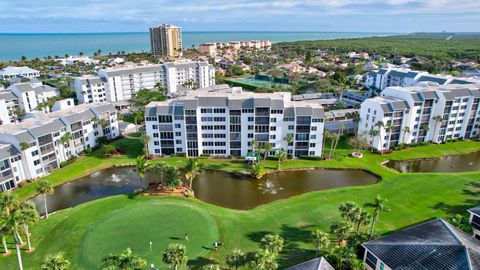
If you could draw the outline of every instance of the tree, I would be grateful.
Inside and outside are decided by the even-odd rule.
[[[375,125],[377,128],[378,126],[378,132],[379,130],[378,134],[380,142],[380,149],[381,147],[380,151],[383,156],[383,149],[384,149],[382,137],[383,137],[382,134],[382,128],[386,127],[384,126],[386,125],[382,122],[384,121],[378,121]]]
[[[226,264],[230,267],[235,269],[236,270],[240,267],[246,264],[246,256],[244,252],[239,249],[234,249],[231,253],[227,255],[226,260]]]
[[[167,248],[163,253],[162,261],[166,264],[171,268],[175,270],[177,270],[179,266],[184,265],[186,265],[188,258],[186,255],[186,248],[185,246],[180,244],[174,243],[175,244],[170,244]]]
[[[358,134],[353,137],[350,137],[347,142],[350,147],[354,148],[355,151],[360,152],[363,150],[368,149],[369,145],[369,144],[367,140],[364,136],[362,136],[359,134]]]
[[[280,235],[272,234],[267,234],[261,239],[260,244],[261,249],[267,250],[271,253],[275,254],[279,254],[282,250],[283,248],[284,240]]]
[[[162,173],[166,180],[167,184],[168,187],[173,189],[174,188],[178,188],[181,184],[180,174],[177,168],[175,167],[169,166],[165,166],[165,167],[162,172]]]
[[[369,134],[373,141],[375,138],[376,137],[380,135],[380,131],[379,130],[371,129],[369,132]],[[382,146],[379,147],[382,148]]]
[[[439,139],[435,140],[435,139],[437,127],[438,124],[443,122],[444,121],[442,116],[440,115],[436,115],[438,116],[434,116],[433,119],[435,122],[434,128],[433,132],[432,141],[437,142],[438,140]]]
[[[394,128],[394,126],[390,123],[386,125],[385,129],[387,133],[388,142],[387,143],[387,148],[390,149],[391,139],[391,134]]]
[[[275,254],[263,249],[259,249],[255,254],[254,259],[250,264],[250,268],[254,270],[276,270],[278,267],[278,263],[277,265],[276,261],[278,254]]]
[[[367,207],[373,208],[374,211],[373,216],[372,223],[371,221],[370,236],[374,235],[373,234],[375,225],[378,220],[380,212],[391,212],[390,208],[385,205],[388,201],[387,199],[383,198],[382,199],[380,195],[377,195],[375,199],[372,203],[368,203],[364,205]]]
[[[264,166],[263,162],[259,162],[255,163],[252,163],[251,167],[250,168],[250,173],[253,177],[258,178],[259,178],[263,175],[264,171]]]
[[[294,139],[293,134],[288,133],[288,134],[285,135],[284,140],[287,144],[287,148],[293,143]]]
[[[13,193],[1,192],[0,195],[0,210],[8,215],[10,215],[11,212],[19,206],[19,203],[17,199]]]
[[[2,239],[2,243],[4,250],[4,256],[8,255],[12,252],[8,249],[8,246],[6,240],[6,235],[8,235],[10,231],[9,222],[9,214],[8,216],[4,211],[0,212],[0,232]]]
[[[30,226],[38,222],[39,220],[39,216],[38,212],[33,204],[29,203],[23,203],[17,211],[18,212],[19,212],[18,216],[19,222],[24,228],[24,231],[27,238],[28,250],[30,252],[34,251],[33,250],[30,239],[31,234],[29,228],[30,230]]]
[[[147,265],[147,261],[142,258],[133,254],[132,250],[128,247],[127,249],[118,254],[111,254],[107,256],[102,258],[101,267],[106,270],[111,270],[115,269],[122,270],[128,270],[132,269],[132,270],[141,268]]]
[[[245,74],[245,72],[240,66],[236,65],[233,65],[230,67],[230,71],[233,76],[241,76]]]
[[[285,149],[279,149],[277,153],[277,160],[278,158],[277,166],[277,170],[280,170],[281,162],[282,162],[287,159],[288,156],[287,155],[284,150]]]
[[[313,241],[315,245],[316,251],[316,257],[318,257],[322,249],[329,247],[330,241],[328,237],[328,234],[323,232],[320,230],[316,230],[312,232]]]
[[[336,148],[338,145],[338,141],[339,143],[340,138],[339,134],[335,133],[330,133],[331,145],[331,147],[329,157],[332,158],[333,158],[334,154],[335,154]]]
[[[57,253],[52,255],[48,255],[44,260],[41,265],[41,269],[44,270],[65,270],[69,269],[70,265],[70,261],[66,259],[63,252],[62,252]]]
[[[336,221],[331,225],[330,229],[332,233],[336,235],[338,243],[341,244],[345,241],[348,235],[351,231],[351,225],[348,221],[344,220],[338,220],[340,221]]]
[[[264,156],[264,160],[266,160],[266,158],[270,153],[273,149],[273,147],[271,143],[267,142],[264,145],[264,149],[265,151]]]
[[[137,156],[136,161],[136,166],[135,171],[136,169],[137,174],[142,180],[143,182],[143,177],[144,175],[147,171],[148,165],[146,159],[143,157],[145,156]]]
[[[144,150],[145,158],[148,158],[149,157],[148,144],[149,140],[150,142],[150,137],[148,135],[144,134],[141,137],[141,139],[144,145]]]
[[[117,150],[116,146],[112,144],[107,144],[109,145],[104,145],[102,148],[103,155],[110,155],[116,152]]]
[[[46,218],[48,219],[49,215],[47,205],[47,195],[51,195],[54,193],[54,189],[51,183],[47,181],[43,180],[41,181],[39,181],[36,190],[37,192],[43,195],[44,199],[44,203],[45,213]]]
[[[190,158],[188,159],[187,160],[184,168],[185,172],[186,170],[185,177],[189,182],[189,188],[192,189],[192,184],[193,180],[197,177],[200,172],[201,168],[200,164],[198,159]]]
[[[141,123],[144,118],[144,113],[141,111],[135,111],[133,114],[133,119],[135,126],[135,131],[138,131],[138,128],[137,127],[139,123]]]
[[[401,130],[403,131],[403,135],[402,142],[405,143],[406,143],[406,134],[409,133],[410,133],[410,127],[405,127]]]

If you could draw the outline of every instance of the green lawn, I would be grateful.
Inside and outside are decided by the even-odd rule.
[[[314,248],[310,241],[310,232],[317,228],[327,231],[332,221],[339,217],[337,209],[342,202],[354,201],[361,205],[372,200],[378,193],[389,199],[388,206],[393,210],[389,213],[382,213],[377,229],[381,233],[387,233],[435,217],[443,217],[452,213],[465,213],[466,209],[480,205],[480,172],[445,174],[426,173],[400,174],[379,164],[385,160],[436,157],[448,154],[460,154],[480,150],[480,142],[459,142],[447,144],[418,147],[400,151],[387,155],[368,154],[362,159],[349,158],[350,149],[339,149],[336,159],[326,161],[295,160],[284,162],[282,168],[314,167],[359,168],[371,171],[382,177],[382,181],[375,185],[343,188],[309,193],[261,206],[249,211],[232,210],[210,205],[194,199],[167,197],[133,197],[124,195],[107,198],[80,205],[72,209],[61,211],[33,228],[33,242],[37,249],[34,254],[23,254],[28,269],[36,267],[46,254],[62,250],[73,263],[73,269],[94,269],[103,255],[129,247],[156,264],[161,260],[161,251],[168,243],[177,242],[186,243],[191,260],[190,265],[195,268],[207,262],[217,261],[223,264],[225,255],[235,247],[252,253],[258,246],[259,239],[267,232],[280,233],[286,239],[286,248],[281,257],[280,264],[284,267],[312,257]],[[59,176],[74,178],[83,173],[80,168],[87,168],[90,172],[113,164],[133,162],[133,155],[119,158],[105,159],[93,156],[84,157],[84,162],[89,162],[90,166],[75,163],[50,176],[60,184]],[[202,161],[207,168],[228,171],[244,171],[248,169],[244,162],[237,161],[206,159]],[[16,260],[14,256],[0,259],[0,269],[14,269]],[[225,247],[215,252],[208,249],[214,240],[225,241]],[[171,164],[182,166],[183,158],[162,159]],[[267,161],[267,169],[274,169],[277,164],[273,161]],[[185,232],[189,232],[190,240],[187,244],[182,238]],[[148,246],[150,239],[154,244],[154,251],[150,253]]]

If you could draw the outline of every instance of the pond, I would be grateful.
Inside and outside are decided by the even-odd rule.
[[[398,161],[392,160],[385,163],[385,167],[386,166],[393,169],[403,173],[422,172],[439,172],[448,173],[459,172],[480,171],[480,151],[468,154],[462,155],[454,155],[446,156],[441,158],[427,159],[421,159]]]
[[[308,192],[350,186],[359,186],[377,183],[378,179],[375,175],[361,170],[329,170],[317,169],[313,170],[295,171],[269,174],[260,179],[253,179],[246,177],[235,176],[229,173],[213,171],[204,171],[194,180],[193,187],[196,197],[202,201],[224,207],[235,209],[251,209],[259,205],[301,194]],[[103,170],[78,180],[56,187],[53,195],[47,197],[47,201],[49,212],[56,211],[75,206],[82,203],[105,197],[121,194],[130,194],[135,190],[146,186],[146,182],[159,182],[162,178],[156,173],[146,173],[143,181],[139,178],[132,167],[122,167]],[[43,194],[32,198],[41,214],[44,214],[43,203]]]

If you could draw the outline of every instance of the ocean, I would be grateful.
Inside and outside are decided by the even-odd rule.
[[[149,32],[140,32],[138,33],[79,33],[45,34],[0,34],[0,61],[4,62],[18,60],[23,56],[32,59],[36,57],[45,57],[49,55],[53,57],[57,55],[62,57],[66,54],[71,55],[78,55],[81,51],[86,55],[93,55],[94,52],[100,49],[102,54],[115,53],[119,51],[133,52],[150,51]],[[202,43],[211,42],[241,41],[248,40],[269,40],[273,42],[308,40],[318,40],[348,38],[354,38],[374,36],[396,35],[396,33],[366,33],[330,32],[183,32],[183,44],[184,48],[189,48],[193,45],[197,46]]]

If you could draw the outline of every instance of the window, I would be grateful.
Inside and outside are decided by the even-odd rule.
[[[158,129],[158,125],[152,125],[152,129],[155,130],[157,130]]]
[[[33,151],[31,153],[32,157],[37,156],[39,154],[38,150]]]
[[[254,134],[252,133],[248,133],[247,136],[247,138],[253,138],[254,136]]]
[[[223,108],[216,108],[212,111],[215,113],[225,113],[225,109]]]
[[[313,147],[311,148],[316,147],[316,143],[310,143],[310,147]]]
[[[174,143],[178,144],[182,144],[182,140],[176,140],[176,142]]]
[[[181,132],[175,132],[175,136],[181,136]]]
[[[289,125],[288,128],[288,130],[294,130],[294,125]]]
[[[276,131],[276,126],[271,126],[270,129],[270,131]]]
[[[36,166],[40,164],[40,160],[38,160],[40,159],[36,160],[33,162],[34,166]]]
[[[254,121],[254,117],[248,117],[248,121],[251,122],[253,122]]]
[[[175,128],[181,128],[181,124],[177,123],[176,125],[175,123]]]
[[[277,119],[276,118],[272,118],[271,117],[270,122],[275,123],[277,122]]]
[[[276,139],[276,135],[270,135],[270,139],[273,140],[275,140]]]
[[[311,129],[311,131],[317,131],[317,127],[316,126],[312,126]]]
[[[171,123],[172,121],[172,116],[170,115],[159,115],[158,118],[158,122],[161,123]]]

